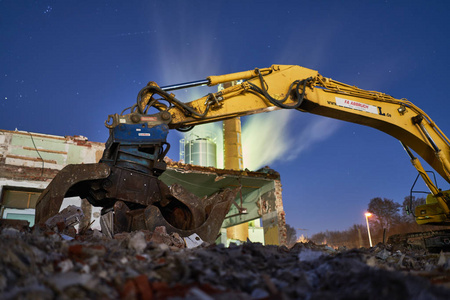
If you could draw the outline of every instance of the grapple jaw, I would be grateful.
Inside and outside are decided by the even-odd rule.
[[[58,173],[40,196],[36,204],[35,221],[36,224],[44,223],[51,217],[58,213],[65,197],[81,196],[83,198],[86,191],[72,188],[78,184],[88,181],[103,179],[108,177],[110,173],[110,168],[107,164],[99,163],[97,164],[84,164],[78,165],[72,164],[68,165],[60,171]]]
[[[102,230],[106,235],[112,236],[117,233],[126,231],[145,230],[153,231],[157,226],[165,226],[168,233],[178,233],[182,238],[197,233],[204,242],[213,243],[216,239],[223,221],[230,208],[232,202],[240,189],[227,190],[201,199],[177,183],[169,187],[155,176],[121,168],[110,166],[104,163],[92,164],[68,165],[58,173],[38,200],[36,207],[36,224],[44,223],[51,217],[57,214],[65,197],[79,196],[88,200],[92,205],[103,207],[101,220]]]
[[[178,194],[169,194],[173,199],[169,204],[163,207],[157,203],[150,205],[144,208],[132,210],[122,201],[117,201],[112,209],[102,215],[102,230],[108,235],[112,236],[116,233],[126,231],[128,232],[145,229],[152,231],[157,227],[164,226],[168,233],[177,233],[182,237],[188,237],[195,233],[204,241],[209,243],[213,243],[217,237],[224,219],[229,210],[232,203],[240,189],[227,189],[222,192],[203,198],[199,198],[188,191],[180,185],[175,184],[170,187],[171,193],[175,185]]]

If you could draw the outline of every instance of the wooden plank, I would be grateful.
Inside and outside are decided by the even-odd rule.
[[[58,154],[62,154],[66,155],[69,153],[65,151],[50,150],[46,149],[35,149],[37,148],[23,146],[22,148],[26,150],[36,151],[41,152],[53,153]]]
[[[41,162],[43,161],[47,163],[57,164],[57,161],[53,160],[49,160],[38,158],[27,157],[23,156],[13,155],[7,155],[6,158],[20,159],[24,160],[33,161]]]

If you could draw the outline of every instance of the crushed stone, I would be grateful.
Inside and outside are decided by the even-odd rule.
[[[63,233],[37,227],[32,230],[22,230],[11,228],[1,228],[0,237],[2,242],[0,260],[0,299],[206,299],[377,299],[450,299],[450,253],[429,254],[425,251],[392,250],[389,246],[378,245],[369,249],[336,249],[311,243],[298,243],[289,249],[283,246],[264,246],[258,243],[233,244],[227,248],[222,245],[210,245],[205,243],[195,248],[187,248],[180,237],[167,234],[162,227],[154,232],[144,231],[117,234],[111,239],[97,231],[87,230],[70,240],[62,238]]]

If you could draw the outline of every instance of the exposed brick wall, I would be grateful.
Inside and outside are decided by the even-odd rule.
[[[43,181],[50,182],[58,172],[58,170],[45,168],[44,169],[40,168],[27,167],[21,166],[10,165],[6,165],[0,161],[0,178],[20,180],[24,180]]]
[[[274,181],[275,185],[275,196],[276,198],[275,203],[276,207],[278,224],[279,236],[280,245],[287,245],[287,234],[285,216],[282,199],[282,187],[281,182],[280,180],[276,180]]]

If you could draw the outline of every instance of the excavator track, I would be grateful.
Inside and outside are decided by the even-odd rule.
[[[388,244],[392,245],[394,249],[399,249],[403,248],[412,249],[425,249],[432,253],[437,253],[441,251],[450,251],[450,230],[434,230],[432,231],[420,232],[416,232],[403,234],[399,234],[393,235],[388,238]]]

